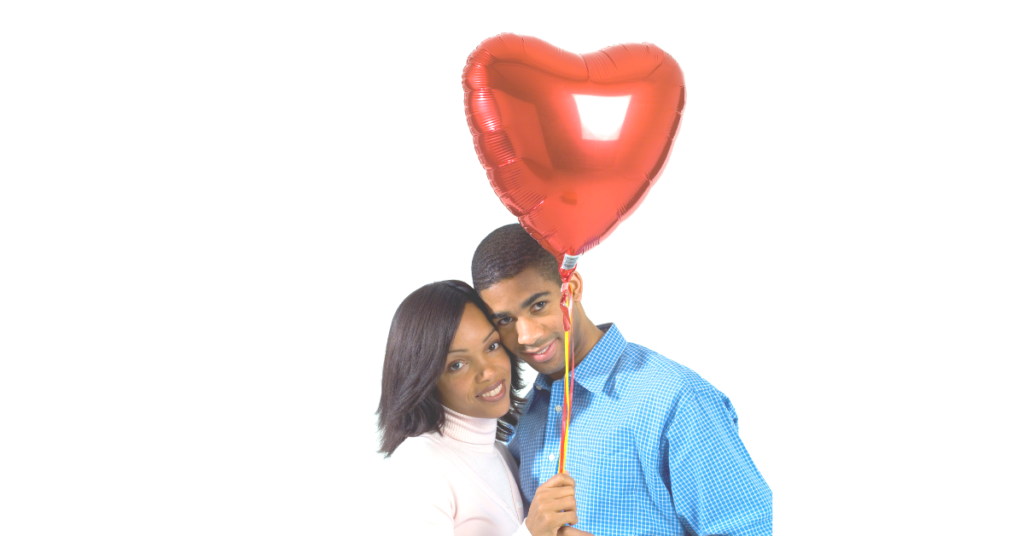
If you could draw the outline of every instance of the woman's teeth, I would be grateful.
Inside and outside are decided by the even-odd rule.
[[[503,384],[499,384],[496,388],[488,392],[482,394],[481,396],[485,398],[488,398],[496,396],[500,393],[503,387]]]

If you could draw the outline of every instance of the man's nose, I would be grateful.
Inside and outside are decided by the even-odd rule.
[[[520,318],[516,323],[518,339],[519,344],[525,346],[530,346],[540,341],[543,331],[540,325],[534,320]]]

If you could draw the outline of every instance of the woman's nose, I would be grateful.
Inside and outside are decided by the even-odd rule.
[[[478,372],[478,377],[479,381],[488,381],[496,376],[496,368],[494,363],[490,360],[485,360]]]

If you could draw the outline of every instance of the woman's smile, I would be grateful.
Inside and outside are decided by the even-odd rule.
[[[487,402],[493,402],[500,401],[505,396],[505,380],[501,380],[485,393],[482,393],[476,396]]]

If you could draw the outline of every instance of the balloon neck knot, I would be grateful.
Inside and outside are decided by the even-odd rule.
[[[563,315],[563,327],[566,332],[570,331],[571,325],[571,317],[570,304],[572,289],[572,285],[567,281],[563,281],[561,288],[561,296],[560,305]]]
[[[574,255],[564,254],[561,266],[560,271],[568,271],[571,275],[571,273],[575,268],[578,261],[581,255]]]
[[[581,255],[573,255],[565,254],[559,272],[562,280],[561,291],[561,301],[560,303],[563,314],[563,323],[564,331],[568,332],[571,328],[571,311],[572,287],[570,280],[575,270],[578,260]]]

